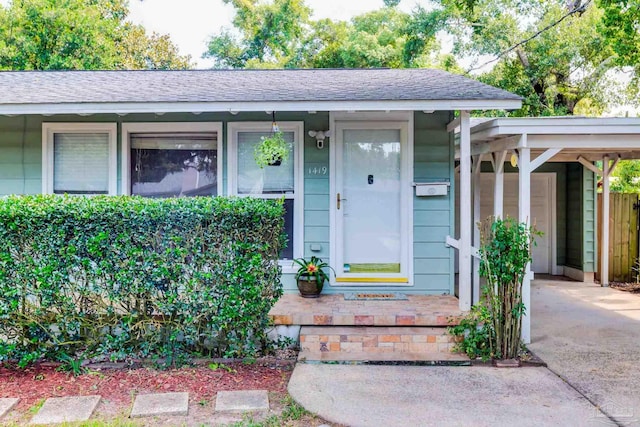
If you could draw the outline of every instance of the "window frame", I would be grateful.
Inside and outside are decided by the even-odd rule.
[[[238,181],[237,177],[238,169],[237,147],[238,143],[238,132],[263,132],[267,133],[272,131],[272,122],[267,120],[262,122],[227,122],[227,147],[228,151],[227,162],[227,190],[229,195],[240,197],[254,197],[266,199],[279,199],[283,197],[294,201],[294,210],[293,215],[294,221],[292,241],[293,247],[293,259],[303,257],[304,251],[304,143],[305,136],[304,131],[304,121],[287,121],[277,122],[281,132],[294,132],[294,154],[293,158],[294,180],[294,191],[292,196],[287,194],[265,194],[261,195],[251,194],[238,194]],[[284,259],[279,262],[285,274],[295,273],[298,269],[293,266],[293,260]]]
[[[108,134],[108,195],[117,195],[117,123],[101,123],[97,122],[85,123],[53,122],[42,122],[42,194],[54,194],[54,138],[55,134],[92,133]]]
[[[195,132],[215,132],[217,138],[216,142],[217,160],[217,195],[221,197],[223,188],[222,178],[223,156],[223,129],[222,122],[128,122],[122,124],[121,134],[122,142],[122,162],[121,166],[122,186],[122,195],[131,195],[131,153],[130,134],[154,132],[158,133]]]

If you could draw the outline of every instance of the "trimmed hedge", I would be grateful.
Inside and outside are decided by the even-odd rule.
[[[283,207],[281,202],[247,198],[211,198],[149,199],[134,197],[14,196],[0,200],[0,360],[17,360],[22,367],[38,360],[76,360],[99,356],[121,361],[130,357],[159,357],[171,364],[193,355],[239,357],[256,355],[267,346],[268,311],[282,294],[278,254],[285,241],[283,230]]]

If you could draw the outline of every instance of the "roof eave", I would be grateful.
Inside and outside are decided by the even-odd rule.
[[[511,110],[521,108],[522,101],[518,99],[464,99],[462,100],[419,100],[329,101],[314,100],[302,101],[216,102],[124,102],[102,103],[26,103],[0,104],[0,115],[19,115],[26,114],[33,115],[80,114],[110,114],[159,113],[190,112],[196,113],[213,112],[290,111],[442,111],[471,110]]]

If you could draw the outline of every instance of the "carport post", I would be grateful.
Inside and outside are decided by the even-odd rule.
[[[495,179],[494,182],[494,207],[493,214],[495,218],[502,218],[503,214],[504,184],[504,164],[507,155],[507,151],[502,151],[491,154],[493,155],[493,163]]]
[[[459,252],[459,308],[463,311],[468,311],[471,307],[471,293],[472,289],[471,284],[472,279],[471,264],[472,231],[471,192],[471,155],[470,132],[470,116],[468,111],[460,111],[460,229]]]
[[[603,183],[602,212],[602,219],[601,262],[601,271],[600,273],[601,285],[606,288],[609,284],[609,222],[610,224],[609,215],[610,185],[609,178],[610,173],[609,160],[609,155],[604,155],[603,160],[602,179]]]
[[[483,158],[482,154],[474,156],[473,169],[473,245],[476,249],[480,247],[480,231],[479,224],[481,220],[480,209],[481,211],[481,202],[480,198],[481,194],[481,166]],[[475,305],[480,299],[480,276],[479,272],[480,268],[480,260],[477,256],[473,256],[473,290],[472,301]]]
[[[530,157],[530,148],[527,147],[527,135],[523,134],[520,139],[518,158],[519,178],[519,222],[530,224],[530,173],[531,166]],[[531,279],[530,262],[526,267],[526,271],[523,279],[522,288],[522,301],[525,307],[526,312],[522,320],[522,338],[524,343],[528,345],[531,341],[530,328],[531,307],[530,300],[530,285]]]

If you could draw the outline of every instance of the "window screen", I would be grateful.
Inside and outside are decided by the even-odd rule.
[[[108,194],[109,186],[109,136],[105,133],[54,133],[53,150],[54,159],[53,176],[53,189],[55,194]]]
[[[213,133],[137,133],[130,136],[131,152],[131,194],[152,197],[217,196],[217,135]]]

